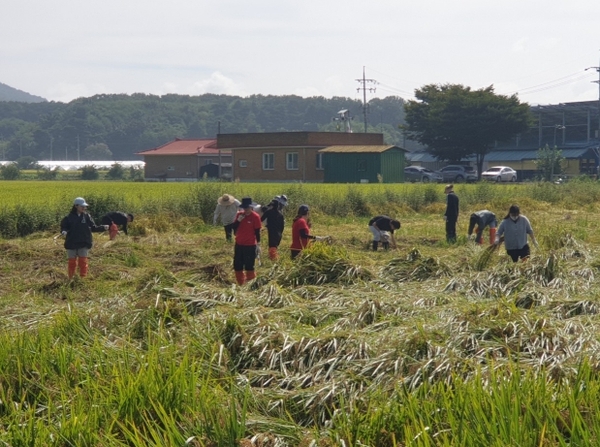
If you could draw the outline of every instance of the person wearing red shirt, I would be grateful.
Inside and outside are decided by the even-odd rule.
[[[237,214],[234,222],[235,238],[234,257],[233,262],[236,279],[237,284],[241,286],[246,282],[254,279],[256,275],[254,267],[257,254],[257,246],[260,241],[261,220],[259,215],[253,209],[252,199],[249,197],[243,198],[240,206],[241,210]]]
[[[310,240],[322,240],[321,237],[310,235],[310,228],[309,207],[306,205],[301,205],[298,210],[297,216],[293,219],[292,232],[291,259],[295,259],[299,255],[304,248],[308,246]]]

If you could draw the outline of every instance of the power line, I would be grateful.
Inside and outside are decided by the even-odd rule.
[[[364,132],[367,133],[367,111],[368,107],[366,99],[366,94],[367,90],[372,93],[376,92],[376,87],[367,87],[367,83],[372,83],[370,84],[377,85],[377,81],[373,79],[367,79],[365,75],[365,68],[363,65],[363,75],[362,79],[357,79],[355,80],[361,83],[361,87],[357,88],[357,92],[363,91],[363,106],[364,128]]]

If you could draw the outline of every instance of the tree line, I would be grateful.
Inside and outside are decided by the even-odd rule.
[[[85,160],[100,156],[119,160],[134,159],[136,152],[160,146],[176,138],[213,138],[219,133],[240,133],[294,131],[344,131],[344,123],[334,120],[340,110],[349,109],[354,132],[364,132],[362,101],[341,97],[328,98],[320,97],[303,98],[295,95],[281,96],[252,95],[248,97],[208,94],[193,96],[172,94],[160,96],[144,94],[120,95],[102,94],[65,103],[55,102],[32,103],[0,102],[0,160],[16,160],[23,157],[32,157],[38,160]],[[382,132],[386,142],[404,147],[418,144],[407,141],[400,127],[404,122],[404,99],[392,96],[381,99],[372,99],[368,104],[368,132]]]

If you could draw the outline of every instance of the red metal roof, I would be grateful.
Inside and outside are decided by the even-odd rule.
[[[193,155],[191,154],[208,155],[219,154],[219,152],[216,139],[175,139],[175,140],[153,149],[146,150],[135,153],[143,156],[162,155]],[[221,150],[221,154],[231,154],[231,150]]]

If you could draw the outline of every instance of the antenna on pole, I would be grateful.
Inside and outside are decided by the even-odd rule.
[[[337,118],[333,118],[333,121],[339,121],[344,122],[344,128],[346,133],[352,133],[351,123],[352,117],[350,117],[349,111],[348,109],[344,109],[337,112],[338,117]]]
[[[367,87],[367,83],[371,83],[376,86],[377,81],[373,79],[367,79],[365,75],[365,68],[363,65],[363,77],[360,79],[356,79],[361,85],[361,87],[357,88],[357,92],[363,91],[363,106],[364,128],[364,132],[367,133],[367,119],[368,107],[366,97],[367,90],[372,93],[376,92],[376,87]]]

